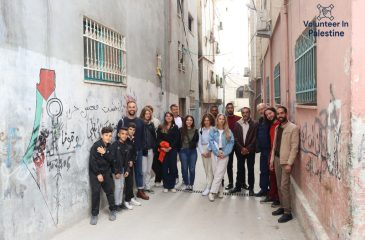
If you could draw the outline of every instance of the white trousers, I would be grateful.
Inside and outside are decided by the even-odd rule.
[[[144,188],[146,189],[150,189],[150,182],[152,174],[152,168],[153,160],[154,156],[153,149],[149,149],[148,152],[147,156],[143,156],[142,166],[142,170],[144,183]]]
[[[115,202],[116,205],[121,205],[123,200],[124,181],[124,177],[123,174],[120,175],[122,176],[118,179],[115,178],[115,175],[113,175],[115,186],[114,194]]]
[[[203,157],[202,158],[203,164],[206,176],[206,189],[210,189],[212,184],[213,178],[212,161],[212,157],[207,158]],[[202,145],[203,150],[203,154],[204,153],[208,152],[208,145]]]
[[[213,155],[212,158],[212,164],[213,176],[213,180],[210,192],[213,193],[218,193],[218,191],[221,192],[223,191],[222,180],[223,179],[227,169],[228,160],[228,156],[222,159],[219,159],[217,156]]]

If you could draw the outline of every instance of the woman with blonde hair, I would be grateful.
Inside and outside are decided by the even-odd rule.
[[[218,114],[216,121],[216,127],[212,129],[209,134],[209,142],[208,149],[213,152],[212,162],[213,176],[213,180],[209,195],[209,200],[214,201],[217,194],[219,198],[223,198],[223,191],[222,180],[226,171],[228,162],[228,157],[233,148],[234,144],[234,138],[233,134],[229,128],[227,119],[224,114]]]

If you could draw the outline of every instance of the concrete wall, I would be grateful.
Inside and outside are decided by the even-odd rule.
[[[161,54],[165,60],[166,1],[136,1],[132,0],[120,1],[111,0],[99,1],[47,1],[35,0],[33,1],[0,1],[0,63],[2,75],[0,92],[2,97],[0,104],[1,119],[0,126],[0,239],[45,239],[61,229],[72,224],[89,215],[90,207],[90,200],[88,174],[88,157],[91,144],[98,139],[101,127],[109,125],[114,126],[125,112],[126,101],[131,98],[136,99],[139,109],[146,104],[151,104],[155,107],[157,117],[161,117],[167,103],[166,95],[171,98],[185,87],[178,84],[178,79],[168,79],[172,83],[166,91],[166,79],[163,78],[164,97],[160,93],[161,86],[156,74],[156,53]],[[126,36],[127,52],[127,88],[84,83],[83,66],[83,16],[86,16]],[[161,67],[164,69],[167,64],[164,60]]]
[[[317,38],[317,106],[304,106],[296,104],[295,87],[295,43],[305,28],[303,21],[310,21],[318,15],[317,1],[289,1],[287,15],[283,5],[274,25],[270,46],[265,56],[265,78],[270,70],[271,77],[275,66],[280,61],[281,85],[281,93],[282,103],[288,107],[291,121],[300,126],[301,135],[300,152],[299,158],[296,162],[293,174],[293,202],[297,216],[306,230],[310,239],[348,239],[352,224],[351,215],[350,182],[349,167],[350,169],[349,152],[351,122],[350,111],[350,90],[351,28],[335,29],[345,31],[345,37],[325,38]],[[326,1],[320,4],[325,6],[331,4],[335,6],[333,13],[336,21],[347,20],[351,24],[351,5],[342,1]],[[273,76],[271,80],[271,98],[270,103],[274,104]],[[285,51],[289,51],[287,59],[285,56]],[[287,18],[288,30],[286,30],[286,16]],[[284,45],[288,39],[288,47]],[[262,91],[266,92],[264,84]]]

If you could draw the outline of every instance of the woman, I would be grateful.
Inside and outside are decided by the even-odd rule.
[[[176,193],[175,185],[177,170],[177,152],[179,144],[180,137],[180,133],[178,128],[175,124],[173,114],[170,112],[166,112],[164,116],[164,121],[162,125],[160,125],[157,131],[157,145],[158,143],[160,153],[163,157],[158,159],[163,162],[162,167],[164,193],[169,191]]]
[[[199,131],[199,135],[198,148],[201,155],[206,176],[206,185],[205,189],[202,194],[203,196],[207,196],[209,194],[213,179],[212,162],[211,153],[208,149],[209,139],[209,133],[211,129],[214,125],[214,119],[212,115],[208,113],[203,116],[201,123],[201,127]]]
[[[198,131],[195,127],[194,119],[192,115],[188,115],[184,118],[182,128],[180,129],[181,139],[181,143],[182,143],[180,152],[179,156],[181,161],[182,169],[183,180],[186,187],[185,190],[192,191],[193,189],[195,177],[195,169],[197,158],[197,151],[196,149],[199,138]]]
[[[142,169],[144,184],[144,190],[148,192],[152,192],[150,185],[151,176],[152,168],[154,154],[153,150],[156,145],[157,138],[156,140],[156,130],[152,121],[152,111],[147,107],[146,107],[142,109],[140,116],[144,123],[144,139],[143,137],[144,145],[143,154]]]
[[[228,157],[233,148],[234,144],[234,137],[231,131],[228,126],[228,122],[226,116],[222,114],[218,114],[216,121],[216,127],[212,129],[209,134],[210,137],[208,149],[212,151],[213,153],[212,167],[213,171],[213,182],[210,190],[209,197],[209,201],[214,201],[217,194],[219,191],[218,197],[223,199],[223,191],[222,180],[226,171],[228,162]]]
[[[269,170],[269,182],[270,186],[269,187],[269,191],[268,196],[261,202],[273,202],[271,207],[279,207],[280,205],[279,197],[276,178],[275,170]],[[275,129],[280,123],[278,119],[277,121],[277,112],[275,108],[271,107],[268,107],[264,112],[264,116],[265,120],[269,123],[270,127],[270,153],[271,153],[275,135]],[[269,156],[268,160],[269,158],[270,160],[270,155]]]

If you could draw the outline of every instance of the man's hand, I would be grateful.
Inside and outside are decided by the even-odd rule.
[[[117,179],[120,179],[121,175],[121,173],[120,175],[119,173],[115,175],[116,180]]]
[[[106,149],[102,147],[98,147],[97,150],[97,152],[101,154],[102,155],[104,155],[106,153]]]
[[[210,158],[211,156],[211,152],[210,151],[206,153],[206,158]]]
[[[286,173],[289,173],[287,174],[291,173],[292,169],[292,166],[288,164],[286,165],[285,165],[284,169]]]
[[[269,167],[271,171],[274,171],[274,165],[272,161],[270,161],[270,167]]]
[[[101,174],[97,175],[97,178],[99,182],[103,182],[104,180],[103,176],[104,175]]]
[[[129,173],[127,172],[125,172],[124,175],[125,178],[129,176]]]
[[[223,151],[219,151],[218,156],[218,158],[223,159],[224,157],[224,152]]]
[[[244,155],[248,155],[249,153],[248,149],[244,147],[241,149],[241,154]]]

